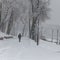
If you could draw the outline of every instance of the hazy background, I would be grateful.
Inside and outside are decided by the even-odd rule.
[[[60,25],[60,0],[50,0],[50,5],[51,11],[50,15],[51,19],[45,22],[45,24],[48,24],[46,23],[56,25]]]

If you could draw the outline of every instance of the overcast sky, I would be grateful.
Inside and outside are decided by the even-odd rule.
[[[51,24],[60,25],[60,0],[50,0],[50,6],[52,11],[51,12],[51,17],[50,15],[51,19],[45,23]]]

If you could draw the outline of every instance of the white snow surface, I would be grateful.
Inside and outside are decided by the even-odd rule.
[[[0,40],[0,60],[60,60],[60,45],[56,45],[55,43],[52,43],[41,40],[40,41],[38,46],[37,47],[36,42],[26,37],[22,37],[21,40],[20,44],[17,37],[14,38],[8,39]],[[1,32],[0,35],[2,34]]]
[[[8,37],[13,35],[8,35],[4,33],[3,34],[0,30],[0,37],[3,37],[5,36]]]

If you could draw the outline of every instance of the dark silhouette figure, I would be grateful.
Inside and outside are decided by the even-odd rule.
[[[21,33],[19,33],[18,37],[19,39],[19,43],[21,40]]]

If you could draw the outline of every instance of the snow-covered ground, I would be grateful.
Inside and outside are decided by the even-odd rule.
[[[40,42],[38,46],[35,44],[37,43],[32,40],[26,37],[22,37],[20,44],[17,37],[15,38],[8,39],[0,40],[0,60],[60,60],[60,45],[56,45],[55,43],[45,42],[47,41],[40,40]],[[1,33],[0,32],[0,34],[1,34]]]
[[[8,35],[4,33],[3,34],[0,30],[0,38],[3,37],[4,39],[5,35],[7,37],[12,37],[10,36],[14,37],[12,35]]]

